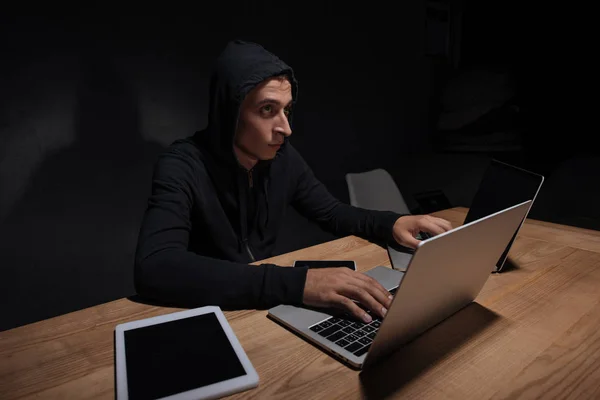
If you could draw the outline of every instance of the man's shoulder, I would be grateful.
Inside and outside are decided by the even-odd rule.
[[[201,154],[200,150],[194,140],[192,136],[181,138],[174,141],[166,148],[165,153],[169,154],[181,154],[186,155],[191,157],[200,158]]]
[[[204,156],[201,150],[191,136],[175,140],[164,149],[157,161],[156,167],[160,170],[164,170],[166,169],[172,171],[173,169],[180,170],[191,170],[196,172],[205,168]]]
[[[175,140],[169,145],[166,148],[163,152],[163,157],[173,157],[180,158],[183,160],[200,164],[203,164],[204,155],[198,144],[192,135],[187,137],[181,138]]]

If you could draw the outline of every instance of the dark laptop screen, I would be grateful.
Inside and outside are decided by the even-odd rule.
[[[522,169],[493,160],[483,176],[480,186],[472,202],[471,207],[465,220],[465,224],[529,200],[533,200],[543,181],[543,176]]]
[[[464,222],[465,224],[529,200],[534,200],[537,193],[543,182],[543,176],[500,162],[496,160],[492,160],[491,164],[486,171]],[[501,271],[513,242],[517,234],[517,230],[496,264],[496,271]]]

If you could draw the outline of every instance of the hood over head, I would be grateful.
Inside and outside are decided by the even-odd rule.
[[[292,68],[276,56],[257,44],[240,40],[235,40],[228,43],[218,58],[211,77],[210,86],[210,100],[208,124],[207,129],[203,131],[203,136],[202,140],[216,159],[228,163],[238,164],[233,147],[235,134],[241,105],[245,97],[252,89],[265,80],[275,76],[286,75],[291,83],[293,103],[297,98],[297,85]],[[291,125],[291,113],[289,119]]]

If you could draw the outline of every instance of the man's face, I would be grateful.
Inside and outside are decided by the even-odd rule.
[[[291,135],[292,131],[288,121],[288,116],[291,110],[292,96],[291,84],[286,78],[274,77],[263,82],[254,88],[246,97],[241,106],[235,140],[236,153],[253,161],[273,159],[284,141],[284,137]]]

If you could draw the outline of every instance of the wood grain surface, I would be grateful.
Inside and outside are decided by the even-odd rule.
[[[224,313],[260,376],[259,387],[230,397],[235,398],[334,399],[377,398],[501,399],[528,398],[600,398],[600,232],[535,221],[527,220],[509,255],[510,266],[506,272],[491,275],[483,290],[474,303],[425,333],[386,360],[370,369],[360,372],[352,370],[267,318],[265,310],[244,310]],[[74,398],[114,398],[114,329],[117,324],[180,310],[122,299],[0,333],[0,399],[27,398],[69,399]],[[360,271],[365,271],[379,265],[390,266],[386,250],[356,237],[348,237],[266,260],[281,265],[291,265],[295,259],[326,259],[355,260]],[[467,209],[457,208],[435,213],[458,226],[464,221]]]

